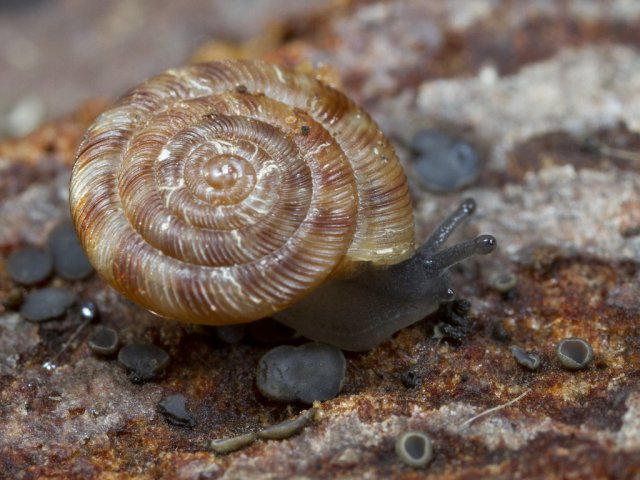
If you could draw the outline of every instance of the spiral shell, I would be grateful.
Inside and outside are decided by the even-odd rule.
[[[95,270],[120,292],[157,314],[189,322],[215,324],[243,322],[268,316],[300,299],[343,266],[359,262],[394,264],[409,256],[415,247],[412,210],[404,173],[388,142],[371,119],[342,93],[301,72],[257,61],[228,61],[186,67],[165,72],[136,87],[100,117],[88,131],[80,147],[71,178],[70,197],[73,222]]]

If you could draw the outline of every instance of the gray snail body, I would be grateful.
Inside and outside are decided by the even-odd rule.
[[[137,86],[98,119],[88,131],[80,147],[71,177],[70,200],[73,223],[86,253],[99,274],[118,291],[157,315],[192,323],[222,325],[246,322],[272,316],[306,336],[348,350],[363,350],[375,346],[396,331],[434,311],[442,300],[451,297],[446,268],[472,255],[489,253],[495,246],[495,239],[487,235],[441,250],[450,233],[476,208],[473,200],[466,200],[419,249],[415,248],[413,213],[405,174],[390,144],[370,117],[342,93],[308,74],[258,61],[231,61],[197,65],[168,71]]]
[[[422,319],[437,309],[441,302],[453,299],[454,295],[449,285],[448,267],[472,255],[490,253],[497,246],[494,237],[487,235],[480,236],[473,240],[461,243],[442,251],[437,249],[454,230],[456,226],[475,210],[475,201],[467,198],[460,206],[409,259],[389,267],[369,267],[353,278],[328,282],[284,311],[275,314],[274,318],[313,340],[331,344],[348,351],[362,351],[371,349],[384,341],[397,331]]]

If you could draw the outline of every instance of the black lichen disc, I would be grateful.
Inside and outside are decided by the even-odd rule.
[[[51,258],[48,252],[37,247],[30,246],[22,248],[13,252],[9,257],[7,263],[7,272],[14,281],[23,285],[33,285],[41,282],[48,278],[52,271],[52,263]]]
[[[346,360],[341,350],[332,346],[316,343],[308,343],[299,347],[285,346],[277,347],[271,350],[261,358],[258,366],[257,385],[262,394],[274,400],[285,401],[299,401],[310,404],[317,400],[325,400],[333,398],[339,393],[343,385],[346,371]]]
[[[398,456],[406,465],[415,468],[421,468],[426,466],[433,458],[433,451],[431,438],[425,433],[417,431],[407,431],[399,435],[397,439],[395,449]]]
[[[436,129],[428,129],[417,132],[411,142],[411,148],[415,154],[413,164],[413,169],[419,181],[425,188],[436,191],[450,191],[459,189],[470,184],[477,178],[479,171],[479,154],[470,144],[443,131]]]
[[[28,294],[20,309],[21,315],[27,320],[35,322],[40,322],[57,318],[63,315],[67,310],[75,301],[75,296],[71,291],[61,288],[50,287],[34,291]]]
[[[556,347],[556,356],[563,367],[569,370],[579,370],[587,368],[593,359],[594,354],[593,349],[589,342],[582,338],[570,337],[562,340]]]
[[[118,333],[114,329],[107,327],[98,327],[94,332],[88,342],[89,348],[95,353],[101,355],[110,355],[116,352],[119,341]]]
[[[88,259],[77,237],[75,230],[70,222],[64,222],[56,227],[49,236],[48,241],[48,246],[51,252],[53,259],[53,265],[56,272],[61,278],[68,280],[79,280],[85,278],[93,272],[93,268]]]
[[[118,361],[130,371],[130,379],[136,383],[154,379],[166,368],[170,360],[169,354],[161,348],[151,344],[141,343],[135,343],[124,346],[119,352],[118,357]]]

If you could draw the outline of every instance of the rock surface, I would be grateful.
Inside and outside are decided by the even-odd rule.
[[[173,359],[161,379],[139,385],[131,383],[115,359],[94,357],[87,344],[92,329],[86,329],[63,348],[83,320],[72,312],[58,320],[34,325],[0,306],[0,471],[11,478],[130,476],[141,478],[263,478],[268,471],[273,477],[324,478],[556,478],[637,478],[640,474],[640,293],[637,275],[640,258],[640,21],[640,4],[629,0],[536,2],[399,0],[383,2],[340,1],[313,15],[284,23],[278,45],[237,47],[280,62],[322,61],[335,67],[345,91],[365,105],[395,142],[403,160],[408,159],[407,143],[419,129],[435,127],[459,132],[483,152],[478,180],[461,192],[437,195],[415,190],[418,235],[424,238],[441,216],[466,195],[477,198],[478,213],[460,235],[468,238],[480,232],[494,233],[501,247],[494,254],[464,263],[453,273],[455,292],[471,301],[471,332],[457,344],[432,339],[433,327],[444,320],[436,314],[404,330],[371,352],[347,355],[347,375],[343,390],[337,398],[316,404],[316,422],[288,440],[258,440],[247,448],[222,456],[209,451],[210,440],[251,432],[296,416],[302,405],[282,405],[260,396],[254,384],[258,359],[272,347],[247,338],[228,345],[197,329],[154,317],[116,294],[95,276],[77,282],[53,278],[47,285],[72,290],[80,302],[93,301],[100,312],[100,323],[117,331],[123,343],[147,342],[165,349]],[[24,244],[43,246],[50,231],[67,217],[67,181],[75,149],[85,127],[104,104],[93,103],[20,139],[0,142],[0,296],[16,288],[6,271],[7,256]],[[418,475],[394,456],[396,436],[408,429],[426,432],[433,440],[434,460]],[[585,371],[566,371],[555,359],[555,344],[567,337],[583,337],[594,349],[594,360]],[[177,390],[186,397],[197,424],[189,430],[169,425],[156,410],[159,401]],[[513,343],[541,355],[541,366],[535,373],[522,368],[510,356]],[[506,273],[517,276],[517,286],[506,292],[495,288],[493,279]],[[221,54],[219,42],[201,47],[198,58]],[[406,371],[414,372],[410,388],[406,386]],[[474,418],[477,414],[501,405],[505,407]]]

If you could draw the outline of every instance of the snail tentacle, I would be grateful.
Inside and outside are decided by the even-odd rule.
[[[472,198],[466,198],[455,211],[454,211],[446,218],[442,222],[422,245],[417,249],[422,253],[428,254],[438,250],[446,241],[459,225],[472,215],[475,211],[476,207],[476,201]]]

